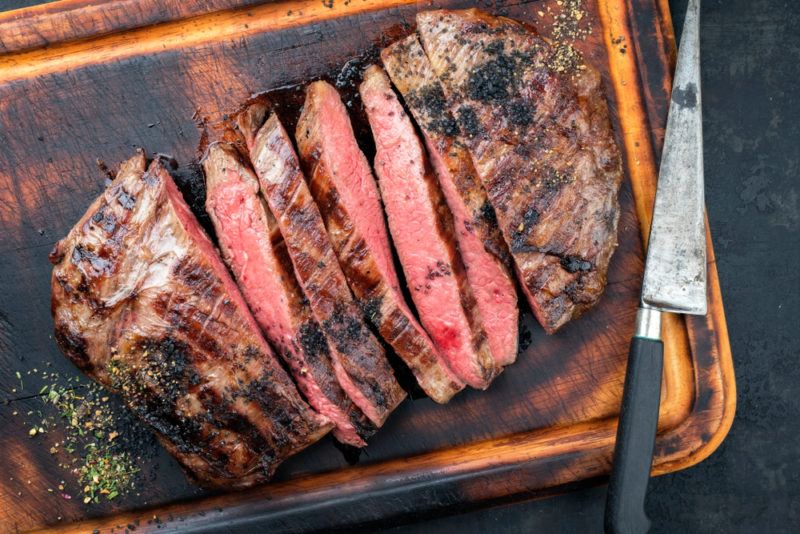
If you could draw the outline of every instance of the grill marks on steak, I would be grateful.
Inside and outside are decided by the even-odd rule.
[[[383,276],[391,287],[400,288],[392,257],[379,194],[368,161],[358,146],[349,117],[336,89],[325,81],[318,81],[310,84],[306,90],[306,97],[295,135],[304,167],[320,175],[319,180],[332,181],[339,186],[341,194],[339,200],[350,212],[350,218],[373,256]],[[314,178],[307,173],[308,181],[314,184]]]
[[[380,67],[372,66],[364,72],[364,80],[359,89],[376,143],[375,165],[393,239],[411,290],[411,294],[423,324],[452,369],[462,380],[474,387],[485,389],[499,371],[493,360],[472,291],[467,281],[462,261],[456,249],[452,218],[428,164],[414,128],[393,91],[387,77]]]
[[[486,192],[476,173],[466,148],[458,138],[459,128],[447,105],[441,85],[433,72],[416,35],[412,35],[383,50],[381,57],[387,72],[410,110],[421,130],[435,171],[447,203],[453,215],[456,237],[481,316],[493,357],[498,365],[505,366],[515,361],[518,348],[518,312],[516,290],[510,268],[511,260]]]
[[[320,439],[331,427],[329,420],[311,410],[271,353],[239,291],[160,160],[155,160],[145,173],[145,158],[142,152],[124,164],[108,189],[96,200],[66,238],[60,241],[53,250],[52,303],[56,340],[67,356],[89,375],[108,388],[119,392],[133,412],[154,428],[162,444],[201,481],[215,486],[244,487],[268,479],[282,460]]]
[[[330,419],[335,424],[334,435],[341,442],[360,447],[366,444],[364,440],[376,429],[346,395],[336,379],[326,341],[295,276],[287,250],[276,221],[260,195],[257,178],[232,145],[225,143],[214,143],[209,146],[202,163],[206,178],[206,209],[213,223],[223,257],[233,273],[256,320],[273,346],[289,367],[297,385],[313,408]]]
[[[609,260],[615,248],[619,210],[617,194],[622,177],[621,160],[611,129],[599,73],[587,65],[564,65],[557,48],[523,25],[509,19],[491,17],[476,10],[423,12],[417,15],[419,38],[457,119],[460,132],[497,215],[498,222],[513,257],[525,293],[539,322],[551,333],[596,303],[604,288]]]
[[[310,303],[312,310],[330,343],[332,360],[338,380],[349,396],[376,426],[380,427],[391,412],[406,396],[396,380],[382,347],[366,325],[361,311],[354,300],[329,239],[322,218],[305,181],[290,139],[276,116],[272,114],[256,135],[250,153],[263,192],[285,239],[298,279]]]
[[[322,214],[330,238],[350,287],[369,321],[408,366],[424,391],[436,402],[444,403],[463,388],[463,383],[453,375],[427,335],[412,314],[401,293],[393,263],[379,194],[367,160],[357,145],[347,112],[335,88],[325,82],[313,82],[307,89],[305,104],[297,126],[296,137],[311,191]]]

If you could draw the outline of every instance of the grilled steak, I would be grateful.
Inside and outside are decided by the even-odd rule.
[[[281,461],[318,440],[332,427],[329,421],[309,408],[270,351],[238,290],[207,236],[203,233],[161,161],[156,159],[145,172],[145,158],[142,152],[124,164],[110,187],[96,200],[66,238],[53,249],[52,304],[56,341],[67,356],[81,369],[107,388],[120,393],[130,409],[154,429],[163,445],[200,480],[215,486],[244,487],[269,478]]]
[[[260,196],[257,178],[247,165],[241,161],[238,151],[230,144],[214,143],[208,149],[203,161],[206,180],[206,209],[213,223],[224,259],[232,271],[255,318],[270,342],[289,367],[297,385],[313,408],[330,419],[335,424],[334,435],[341,442],[360,447],[366,445],[364,440],[375,428],[346,395],[336,379],[325,338],[296,279],[288,253],[276,221]]]
[[[351,289],[372,325],[410,368],[423,390],[435,401],[444,403],[463,388],[463,383],[455,377],[411,312],[402,295],[393,263],[379,194],[367,160],[358,147],[347,112],[336,90],[327,82],[317,81],[308,86],[303,110],[297,126],[296,138],[310,188],[323,217],[330,238]]]
[[[613,136],[599,74],[565,45],[552,45],[523,24],[504,18],[494,18],[476,10],[423,12],[417,15],[419,36],[432,68],[438,77],[479,176],[486,189],[514,261],[526,295],[538,320],[550,334],[596,303],[604,288],[608,264],[615,248],[619,210],[617,194],[622,177],[620,155]]]
[[[348,395],[376,426],[381,427],[390,412],[405,398],[405,393],[397,382],[381,345],[368,328],[348,286],[326,231],[322,218],[305,181],[291,141],[274,113],[256,134],[250,154],[264,195],[283,235],[298,278],[310,303],[312,310],[330,343],[332,359],[338,380]]]
[[[518,348],[518,313],[516,291],[511,271],[511,263],[509,253],[497,224],[494,212],[482,184],[477,176],[466,147],[459,140],[457,123],[447,107],[441,85],[433,72],[416,35],[412,35],[383,50],[381,57],[388,74],[405,101],[421,130],[436,174],[448,205],[452,213],[459,247],[483,322],[493,357],[498,365],[505,366],[515,361]]]
[[[376,144],[375,165],[393,239],[415,304],[423,324],[452,369],[465,383],[477,388],[486,388],[498,371],[492,356],[462,261],[456,247],[452,218],[434,177],[413,126],[393,91],[386,75],[379,67],[374,65],[365,70],[363,82],[359,88]]]

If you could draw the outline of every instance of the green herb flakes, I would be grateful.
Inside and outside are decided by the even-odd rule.
[[[68,471],[75,477],[75,481],[83,490],[83,503],[89,504],[112,500],[128,493],[134,489],[140,469],[134,456],[125,448],[127,440],[117,439],[123,429],[115,417],[111,399],[100,386],[74,377],[62,378],[57,374],[44,371],[40,373],[34,368],[34,376],[47,382],[39,390],[39,400],[43,403],[42,410],[28,410],[25,424],[30,426],[28,433],[32,439],[55,430],[56,441],[47,440],[45,445],[50,454],[57,458],[59,467]],[[58,485],[58,493],[48,487],[48,493],[54,493],[67,500],[73,497],[64,490],[68,485],[63,479]],[[16,372],[22,390],[22,376],[20,372]]]

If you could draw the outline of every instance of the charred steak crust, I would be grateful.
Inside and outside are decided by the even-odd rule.
[[[564,44],[553,45],[522,24],[502,17],[492,17],[474,9],[461,11],[430,11],[417,14],[419,36],[427,56],[442,85],[464,141],[487,192],[525,292],[535,315],[549,334],[596,303],[605,287],[608,264],[616,246],[619,209],[617,194],[622,178],[621,158],[612,131],[598,71],[585,64],[577,53],[564,56]]]
[[[296,140],[311,191],[322,214],[330,238],[350,287],[365,313],[368,320],[408,366],[424,391],[436,402],[444,403],[463,388],[463,383],[454,376],[439,355],[432,342],[413,316],[397,286],[397,277],[390,262],[388,274],[379,265],[376,254],[364,237],[359,222],[348,208],[346,195],[350,195],[351,205],[381,219],[374,224],[383,228],[377,246],[384,245],[387,258],[391,254],[383,220],[383,214],[376,186],[368,165],[355,140],[346,111],[335,89],[325,82],[315,82],[308,87],[305,104],[297,126]],[[346,178],[337,174],[333,161],[338,158],[339,168],[361,175],[352,177],[349,185]],[[359,159],[363,160],[358,167],[351,162]]]
[[[340,383],[349,396],[376,426],[381,427],[388,416],[406,395],[396,380],[383,348],[364,322],[363,314],[353,298],[330,241],[321,216],[303,176],[292,143],[276,115],[272,114],[256,135],[250,154],[264,195],[277,221],[283,235],[299,281],[310,303],[312,310],[331,346],[331,356]]]
[[[376,143],[375,166],[388,217],[390,230],[418,311],[423,324],[457,376],[471,386],[485,389],[500,370],[494,363],[473,293],[467,279],[463,263],[456,246],[452,217],[411,123],[399,102],[386,75],[380,67],[373,65],[366,69],[359,89]]]
[[[493,356],[498,365],[507,365],[515,361],[518,349],[518,313],[516,289],[511,268],[511,259],[485,190],[472,164],[469,153],[458,137],[459,131],[455,118],[448,109],[441,85],[433,72],[415,33],[407,38],[397,42],[382,51],[381,57],[387,72],[400,93],[420,128],[443,193],[452,213],[460,252],[467,269],[467,276],[474,293]]]
[[[224,259],[233,273],[254,316],[272,345],[288,366],[301,392],[316,411],[328,417],[335,424],[334,435],[340,442],[359,447],[366,445],[364,440],[375,432],[375,427],[347,396],[337,381],[326,341],[297,280],[284,242],[275,219],[260,195],[257,178],[232,144],[215,142],[209,146],[202,162],[206,180],[206,209],[212,221]]]
[[[67,237],[59,242],[53,251],[52,308],[57,342],[68,357],[100,384],[120,394],[132,411],[155,430],[161,443],[201,482],[219,487],[245,487],[269,478],[283,460],[318,440],[332,427],[328,420],[309,408],[270,351],[209,239],[203,233],[161,161],[156,159],[145,172],[146,157],[142,152],[123,164],[115,180],[93,204]]]

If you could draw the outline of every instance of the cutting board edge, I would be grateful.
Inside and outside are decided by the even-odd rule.
[[[670,460],[656,466],[653,471],[653,475],[661,475],[689,468],[701,462],[713,454],[719,447],[727,436],[732,426],[737,406],[736,382],[729,336],[715,254],[707,212],[706,213],[706,237],[708,257],[707,271],[708,313],[706,317],[686,316],[685,320],[695,361],[699,350],[703,350],[698,341],[698,334],[704,331],[715,333],[710,336],[716,344],[708,349],[715,353],[722,389],[718,394],[721,396],[721,411],[716,417],[717,425],[710,434],[705,436],[703,442],[681,459]],[[667,86],[670,91],[677,54],[677,42],[669,4],[669,0],[656,0],[656,5],[660,27],[667,48],[666,69],[669,74]],[[659,154],[663,141],[663,129],[657,141]],[[693,414],[695,419],[703,417],[695,404]],[[666,114],[662,119],[666,123]]]
[[[271,0],[208,0],[204,2],[181,2],[177,0],[117,0],[110,2],[99,3],[93,0],[58,0],[29,7],[0,12],[0,35],[5,36],[0,42],[0,54],[16,53],[83,39],[96,37],[230,9],[241,9],[265,3]],[[87,18],[92,24],[86,24]]]
[[[690,447],[668,452],[655,462],[653,474],[663,474],[690,467],[708,457],[720,445],[731,426],[735,410],[736,398],[732,359],[718,277],[709,233],[709,315],[705,318],[691,318],[684,321],[694,356],[698,348],[708,346],[714,353],[714,363],[707,369],[697,369],[695,379],[696,385],[705,372],[716,373],[722,387],[714,391],[713,405],[703,407],[694,402],[687,417],[659,436],[659,447],[662,452],[668,449],[669,440],[688,432],[697,434]],[[460,500],[455,499],[445,507],[468,503],[484,502],[522,494],[529,496],[544,491],[553,492],[563,485],[534,488],[530,485],[520,490],[523,485],[515,489],[506,485],[508,495],[484,495],[479,498],[472,495]],[[478,469],[459,474],[457,478],[470,477],[480,480],[505,466],[511,468],[520,464],[512,463],[497,464],[488,469]],[[658,3],[661,20],[656,22],[672,29],[667,0],[654,0]],[[622,14],[628,12],[629,5],[623,0],[598,0],[605,7],[622,7]],[[596,479],[606,473],[588,470],[576,480]],[[614,421],[600,421],[605,431],[613,430]],[[647,232],[648,220],[647,215],[640,217],[643,233]],[[670,45],[673,51],[670,61],[674,58],[674,33],[670,33]],[[75,526],[96,525],[99,520],[92,520],[87,523],[76,523]],[[120,522],[124,516],[111,516],[108,520]],[[602,448],[609,452],[611,447],[607,442]],[[654,190],[655,179],[651,179],[651,185]],[[703,343],[710,338],[713,344]],[[235,498],[243,494],[229,494]],[[594,454],[598,455],[598,449],[594,447]],[[405,463],[414,458],[402,459]],[[637,199],[643,195],[639,191]],[[522,471],[531,474],[523,467]]]
[[[645,9],[629,0],[598,0],[609,55],[610,67],[627,156],[634,164],[628,163],[644,245],[648,239],[657,182],[658,167],[677,51],[677,46],[668,0],[656,0]],[[667,339],[677,334],[671,326],[678,317],[687,336],[693,363],[695,389],[690,410],[682,421],[660,432],[656,441],[653,475],[661,475],[688,468],[703,461],[719,447],[729,432],[736,411],[736,388],[733,362],[710,229],[706,215],[706,236],[708,256],[708,313],[705,317],[668,315],[662,335]],[[634,39],[634,27],[642,34],[643,29],[652,30],[654,39],[662,41],[664,48],[656,58],[643,58],[638,39]],[[661,84],[651,80],[645,84],[645,62],[649,59],[658,59],[663,63]],[[618,43],[635,43],[634,53],[614,53]],[[659,100],[661,108],[653,104]],[[675,446],[680,437],[680,447]],[[642,135],[649,129],[650,135]]]

